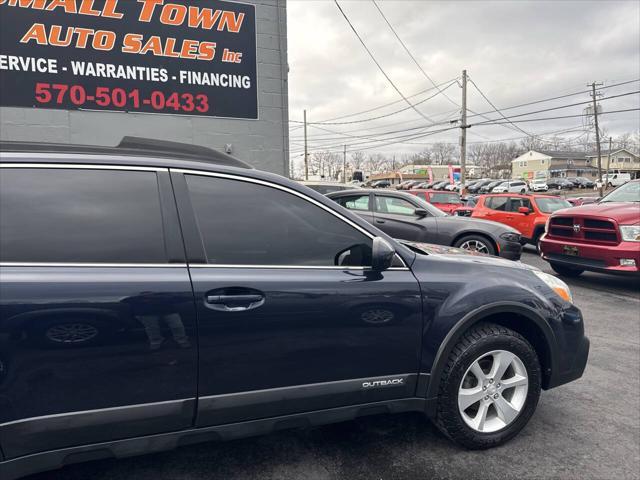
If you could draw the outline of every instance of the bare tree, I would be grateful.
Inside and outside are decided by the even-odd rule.
[[[361,151],[355,151],[350,154],[350,163],[354,170],[360,170],[363,166],[366,161],[366,155]]]
[[[448,164],[452,162],[454,153],[456,152],[456,148],[452,144],[448,143],[441,142],[437,142],[432,145],[431,150],[433,158],[435,164],[444,165]]]

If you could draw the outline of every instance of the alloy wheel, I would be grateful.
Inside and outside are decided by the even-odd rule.
[[[518,356],[511,352],[504,350],[496,350],[484,354],[473,362],[463,376],[458,393],[458,408],[464,422],[475,431],[483,433],[493,433],[510,425],[522,411],[526,402],[528,390],[528,377],[526,368]]]
[[[460,247],[462,249],[482,253],[489,254],[490,252],[486,244],[478,240],[468,240],[461,244]]]

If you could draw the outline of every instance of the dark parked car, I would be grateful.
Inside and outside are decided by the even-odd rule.
[[[406,240],[452,246],[516,260],[520,258],[522,249],[519,232],[513,228],[494,222],[448,215],[419,197],[408,193],[400,192],[381,192],[365,189],[356,191],[335,192],[327,196],[346,208],[354,212],[392,237]]]
[[[379,180],[371,183],[371,187],[374,188],[388,188],[392,185],[391,184],[388,180]]]
[[[431,189],[436,190],[444,190],[445,187],[450,184],[450,181],[449,180],[445,180],[445,181],[436,182],[436,183],[432,185]]]
[[[492,181],[484,185],[480,188],[479,193],[489,193],[497,186],[505,182],[505,180],[495,180],[497,181]]]
[[[322,194],[326,194],[331,192],[351,189],[356,188],[356,185],[348,185],[343,183],[335,182],[317,182],[303,181],[302,184]]]
[[[486,185],[495,181],[496,180],[486,179],[476,182],[475,182],[467,187],[468,192],[472,194],[476,194],[479,193],[481,188]]]
[[[464,255],[450,248],[400,243],[336,203],[299,183],[251,168],[234,158],[209,149],[166,142],[125,139],[118,148],[12,143],[0,143],[0,477],[5,480],[82,461],[157,452],[198,442],[264,434],[283,428],[325,424],[377,413],[414,411],[424,413],[453,440],[471,449],[501,445],[522,430],[534,413],[541,392],[581,377],[589,350],[580,310],[573,305],[570,290],[563,282],[530,266],[482,255]],[[104,339],[61,349],[30,341],[31,330],[21,331],[20,324],[45,322],[38,332],[67,323],[70,339],[73,327],[96,322],[118,325]]]
[[[568,180],[577,188],[589,188],[593,189],[595,187],[595,183],[591,180],[584,177],[568,177],[567,180]]]
[[[574,183],[565,178],[559,177],[554,178],[549,178],[546,183],[549,189],[564,190],[571,190],[575,187]]]

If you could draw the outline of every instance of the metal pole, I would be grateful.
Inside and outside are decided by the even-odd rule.
[[[461,195],[466,194],[466,140],[467,120],[467,74],[466,70],[462,70],[462,98],[461,127],[460,162],[461,164],[460,169],[461,191]]]
[[[307,134],[307,121],[306,108],[303,115],[304,117],[304,163],[305,181],[308,181],[308,157]]]
[[[601,150],[600,143],[600,138],[598,120],[597,104],[596,89],[596,82],[591,83],[592,91],[592,96],[594,113],[596,141],[598,164],[599,190],[600,197],[603,195],[602,176]]]
[[[608,181],[610,173],[609,174],[611,156],[612,154],[612,138],[610,135],[609,140],[609,150],[607,160],[606,175],[607,181]]]
[[[346,183],[346,161],[347,149],[347,145],[344,145],[343,158],[343,183]]]

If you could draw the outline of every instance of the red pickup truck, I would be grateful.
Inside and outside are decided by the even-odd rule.
[[[602,198],[599,202],[556,212],[548,219],[540,245],[542,256],[558,274],[566,276],[576,276],[587,270],[608,273],[640,275],[640,180],[634,180],[623,185]]]

